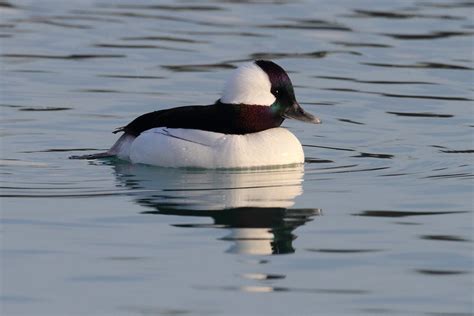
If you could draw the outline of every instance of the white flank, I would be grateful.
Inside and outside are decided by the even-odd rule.
[[[220,100],[224,103],[258,105],[270,106],[276,100],[275,96],[271,93],[271,83],[267,74],[258,66],[253,62],[242,65],[236,69],[233,74],[227,82],[224,89],[223,94]]]
[[[128,139],[121,143],[119,157],[135,163],[140,163],[164,167],[193,167],[213,169],[220,168],[246,168],[268,166],[274,166],[304,163],[304,154],[301,144],[293,134],[284,128],[275,128],[256,133],[241,135],[233,135],[210,132],[200,130],[182,129],[155,128],[144,132],[134,139]]]

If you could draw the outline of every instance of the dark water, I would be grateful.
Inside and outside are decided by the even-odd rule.
[[[200,2],[92,1],[31,1],[0,1],[1,81],[0,109],[1,181],[1,315],[215,315],[473,315],[473,126],[473,65],[474,3],[470,1],[204,1]],[[110,132],[143,112],[187,104],[207,104],[216,100],[230,71],[242,62],[257,58],[272,58],[290,72],[299,102],[325,122],[320,126],[284,122],[303,142],[307,160],[304,168],[246,171],[175,170],[133,165],[114,161],[68,161],[67,156],[107,149],[116,138]]]

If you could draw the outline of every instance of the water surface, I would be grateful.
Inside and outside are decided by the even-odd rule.
[[[471,315],[473,311],[473,67],[473,3],[469,1],[207,1],[202,2],[164,1],[156,3],[129,1],[33,1],[0,2],[0,61],[2,69],[0,99],[1,249],[1,280],[0,303],[2,315],[233,315],[357,315]],[[229,73],[243,62],[258,58],[272,59],[289,71],[300,104],[323,120],[321,127],[288,121],[284,123],[303,143],[307,161],[305,166],[247,171],[176,170],[128,164],[120,161],[70,161],[66,157],[107,149],[117,137],[110,132],[144,112],[187,104],[209,104],[216,100]]]

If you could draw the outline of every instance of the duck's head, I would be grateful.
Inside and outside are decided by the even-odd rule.
[[[292,83],[288,75],[283,68],[271,61],[265,60],[256,60],[256,61],[245,64],[236,69],[234,73],[227,82],[222,96],[220,102],[227,104],[239,104],[265,106],[269,106],[272,112],[283,119],[289,118],[311,123],[320,124],[321,120],[309,113],[305,112],[296,100]]]

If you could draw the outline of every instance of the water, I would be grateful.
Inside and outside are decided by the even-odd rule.
[[[1,2],[1,191],[1,315],[268,315],[371,315],[471,315],[473,311],[473,67],[473,1],[255,1],[161,2],[157,4],[132,1],[30,1]],[[306,110],[323,118],[322,126],[285,122],[304,144],[307,161],[304,167],[249,171],[174,170],[132,165],[116,161],[68,161],[67,156],[95,152],[108,148],[117,137],[109,132],[143,113],[157,109],[190,104],[208,104],[215,101],[232,68],[252,58],[271,58],[288,70],[295,85],[297,98]]]

